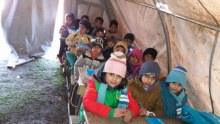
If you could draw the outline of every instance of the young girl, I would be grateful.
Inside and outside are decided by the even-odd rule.
[[[127,65],[128,71],[128,77],[131,78],[136,77],[134,76],[138,75],[138,73],[141,67],[142,61],[142,51],[140,49],[136,48],[134,49],[130,52],[130,53],[128,57],[128,61]]]
[[[97,37],[93,43],[92,41],[92,47],[91,51],[87,51],[80,56],[77,60],[74,66],[74,72],[75,80],[77,81],[79,77],[79,72],[78,68],[80,67],[87,66],[90,68],[96,69],[97,68],[103,63],[105,62],[105,61],[104,57],[102,53],[103,45],[104,40],[100,37]]]
[[[69,34],[77,30],[77,28],[75,28],[75,22],[74,24],[75,18],[75,17],[73,13],[67,13],[65,16],[65,24],[61,26],[60,30],[59,31],[60,35],[61,35],[60,39],[60,43],[59,54],[58,52],[57,56],[59,59],[59,63],[62,68],[63,66],[63,61],[62,57],[65,52],[66,48],[67,50],[67,44],[66,46],[65,41]]]
[[[128,47],[126,42],[122,41],[118,41],[120,42],[116,42],[118,43],[115,45],[113,50],[114,52],[119,51],[123,52],[126,56],[128,52]]]
[[[122,52],[118,51],[111,54],[111,56],[106,62],[102,69],[101,67],[97,72],[93,77],[93,78],[88,81],[88,84],[87,89],[82,101],[85,110],[106,118],[112,118],[119,117],[123,116],[125,122],[129,122],[132,118],[136,117],[140,109],[137,103],[131,95],[130,90],[127,86],[127,83],[125,79],[126,69],[126,58],[124,54]]]
[[[161,89],[159,85],[158,85],[160,70],[158,63],[152,61],[148,61],[148,62],[143,63],[139,72],[139,73],[129,85],[130,90],[131,88],[131,93],[132,95],[139,104],[141,108],[139,115],[148,117],[152,117],[156,116],[159,117],[163,116],[163,108],[162,99],[160,95]]]

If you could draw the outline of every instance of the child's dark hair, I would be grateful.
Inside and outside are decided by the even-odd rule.
[[[81,20],[84,18],[89,21],[89,16],[87,15],[82,15],[81,18]]]
[[[103,24],[104,23],[104,19],[101,17],[96,17],[95,21],[99,21]]]
[[[127,84],[127,79],[126,78],[122,78],[122,79],[121,83],[117,86],[117,89],[121,90],[125,88]],[[107,83],[106,82],[106,73],[104,72],[102,72],[101,77],[101,82]]]
[[[118,21],[116,20],[111,20],[109,26],[109,27],[113,25],[117,26],[116,27],[117,29],[118,25]]]
[[[101,31],[102,32],[104,33],[104,28],[102,27],[100,27],[96,29],[95,34],[96,36],[96,33]]]
[[[124,40],[131,40],[133,42],[135,38],[134,34],[130,33],[127,33],[126,35],[125,33]]]
[[[74,23],[75,19],[75,15],[71,12],[67,12],[69,13],[66,13],[65,18],[70,17],[72,19],[72,23]]]
[[[91,30],[91,25],[89,21],[87,20],[81,20],[79,24],[83,25],[83,27],[84,25],[86,29]]]

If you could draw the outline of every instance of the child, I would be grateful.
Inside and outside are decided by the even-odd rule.
[[[119,41],[119,43],[118,41],[116,45],[115,45],[113,50],[114,52],[119,51],[123,52],[126,56],[127,55],[128,49],[127,44],[125,42],[121,41]]]
[[[111,20],[109,26],[109,30],[106,31],[106,37],[109,38],[113,36],[114,36],[116,40],[120,40],[121,38],[120,34],[117,30],[118,26],[118,24],[117,20]]]
[[[178,66],[170,72],[166,80],[166,82],[161,82],[160,85],[162,89],[161,96],[162,96],[163,104],[165,112],[165,116],[167,117],[174,118],[179,118],[188,123],[197,124],[216,124],[220,122],[220,117],[209,112],[201,112],[195,109],[188,105],[187,104],[187,95],[185,90],[188,77],[187,76],[187,72],[185,68],[181,66]]]
[[[128,61],[127,65],[128,71],[128,77],[132,78],[133,77],[137,75],[138,75],[138,73],[140,69],[142,63],[141,58],[142,60],[142,51],[140,49],[136,48],[132,50],[128,57]]]
[[[104,40],[100,37],[97,37],[93,43],[92,42],[92,47],[91,51],[87,51],[80,56],[77,60],[74,66],[74,72],[75,80],[77,81],[79,77],[79,71],[78,69],[79,67],[88,66],[90,70],[91,68],[94,69],[98,68],[101,64],[105,62],[105,61],[104,57],[102,53],[103,45]]]
[[[74,84],[74,74],[73,76],[74,65],[77,59],[77,55],[78,56],[84,52],[83,50],[80,54],[79,51],[77,54],[76,46],[76,42],[80,42],[85,44],[89,44],[90,42],[91,36],[90,36],[85,33],[88,33],[91,27],[91,26],[90,22],[86,20],[81,20],[83,21],[80,21],[79,29],[79,33],[73,33],[69,35],[66,39],[66,44],[68,47],[69,51],[67,53],[66,51],[66,56],[68,61],[70,65],[71,75],[71,84]]]
[[[164,109],[164,114],[166,117],[175,118],[181,118],[182,110],[182,106],[186,104],[187,102],[187,96],[185,92],[186,85],[187,79],[187,73],[186,69],[181,66],[177,66],[176,68],[171,71],[166,79],[166,82],[161,82],[160,85],[162,89],[161,95],[162,97]]]
[[[135,39],[135,38],[134,34],[130,33],[127,33],[126,35],[125,33],[124,40],[127,44],[128,46],[128,55],[132,50],[133,49],[134,49],[133,43]]]
[[[124,116],[124,122],[128,122],[133,118],[137,116],[140,109],[137,103],[131,95],[130,90],[127,86],[127,83],[125,79],[126,69],[126,57],[122,52],[118,51],[111,54],[111,56],[107,61],[104,66],[97,71],[98,73],[92,76],[94,77],[88,81],[88,84],[87,89],[82,101],[85,110],[106,118],[112,118]]]
[[[89,16],[87,15],[82,15],[80,20],[88,20],[89,22]]]
[[[59,32],[61,36],[60,39],[60,43],[59,54],[58,52],[57,56],[59,59],[59,63],[60,67],[61,67],[65,66],[63,65],[63,61],[62,57],[65,52],[67,48],[67,44],[66,46],[65,41],[66,39],[70,33],[76,30],[75,26],[74,25],[75,17],[73,13],[67,13],[65,16],[65,24],[61,26],[61,27]]]
[[[90,32],[92,36],[95,36],[95,31],[96,33],[97,28],[101,28],[104,22],[104,19],[101,17],[96,17],[94,25],[94,27],[92,27],[91,32]]]
[[[97,28],[95,32],[93,37],[95,38],[96,37],[105,37],[105,29],[102,27],[98,27],[100,28]]]
[[[151,117],[155,116],[159,117],[163,116],[163,108],[162,99],[160,95],[161,89],[158,83],[160,71],[160,67],[159,67],[158,63],[152,61],[148,61],[148,62],[143,63],[137,77],[136,75],[132,83],[129,84],[129,88],[131,89],[131,93],[132,95],[139,104],[141,108],[139,115],[145,116],[147,117]]]
[[[107,43],[105,44],[107,44],[103,51],[103,53],[105,60],[108,60],[109,57],[110,59],[110,55],[113,51],[113,49],[116,43],[116,40],[114,36],[111,36],[113,37],[107,38]]]
[[[154,61],[155,60],[157,56],[157,52],[156,49],[152,48],[149,48],[145,49],[145,50],[142,57],[143,57],[142,62],[143,60],[143,63],[147,61]]]

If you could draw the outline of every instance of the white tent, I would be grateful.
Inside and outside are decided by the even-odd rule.
[[[143,50],[149,47],[154,47],[159,53],[157,60],[161,67],[163,76],[166,76],[171,69],[178,65],[182,65],[188,70],[189,78],[187,86],[187,90],[189,98],[189,104],[199,110],[212,112],[217,115],[220,115],[220,89],[220,64],[217,64],[220,59],[220,38],[219,34],[220,28],[220,0],[134,0],[9,0],[5,0],[1,18],[1,22],[5,38],[17,60],[22,59],[29,61],[31,56],[43,56],[52,43],[56,17],[58,10],[58,5],[63,3],[64,7],[63,12],[72,11],[79,18],[85,14],[89,15],[92,24],[96,16],[101,16],[105,19],[104,27],[108,28],[109,20],[113,19],[117,19],[119,23],[119,27],[122,37],[125,33],[132,32],[136,35],[135,45]],[[63,18],[63,15],[57,18]]]

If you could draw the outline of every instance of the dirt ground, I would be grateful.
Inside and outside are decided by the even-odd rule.
[[[0,60],[0,124],[10,124],[14,123],[31,124],[31,123],[38,124],[68,124],[67,96],[67,94],[64,77],[62,74],[62,70],[59,67],[57,60],[50,60],[43,58],[39,58],[35,60],[19,66],[13,69],[7,69],[7,60]]]

